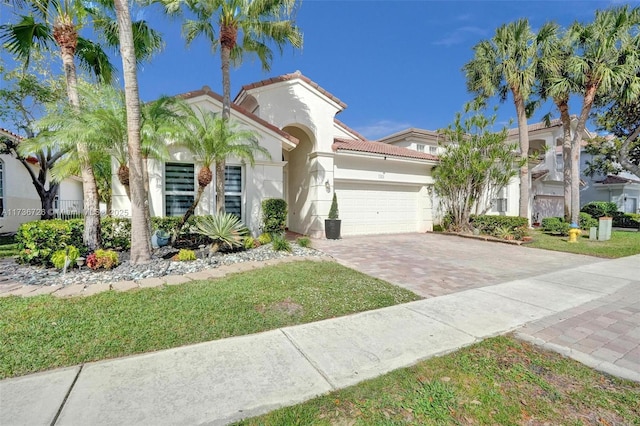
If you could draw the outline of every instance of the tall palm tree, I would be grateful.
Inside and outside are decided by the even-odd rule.
[[[36,22],[33,16],[22,16],[20,22],[3,26],[1,37],[9,51],[28,60],[30,51],[36,43],[47,45],[53,40],[59,49],[67,84],[67,95],[69,103],[77,111],[80,107],[80,100],[78,92],[75,58],[77,53],[79,58],[85,57],[79,55],[83,43],[79,37],[78,30],[84,23],[85,11],[80,1],[74,0],[66,0],[62,2],[43,1],[30,1],[38,17],[44,22]],[[95,177],[90,162],[90,152],[84,142],[77,140],[76,147],[80,164],[80,171],[83,183],[84,213],[84,223],[83,242],[91,251],[100,246],[100,224],[97,187]],[[109,61],[104,61],[97,71],[106,79],[111,77],[111,67],[107,65]],[[102,57],[94,54],[101,51],[94,44],[87,42],[92,53],[88,57]]]
[[[501,101],[505,101],[511,92],[516,111],[518,126],[520,150],[523,157],[528,156],[529,146],[529,139],[527,123],[529,99],[533,92],[536,74],[536,53],[537,47],[536,38],[526,18],[502,26],[497,29],[492,39],[482,41],[474,47],[474,58],[463,67],[466,77],[468,90],[475,94],[482,99],[487,99],[498,95]],[[520,187],[519,216],[529,218],[529,205],[530,177],[527,162],[520,167]]]
[[[294,0],[183,0],[187,8],[196,18],[186,20],[183,25],[183,32],[188,45],[201,35],[211,43],[213,51],[220,47],[223,93],[222,119],[229,121],[231,110],[230,64],[239,65],[246,54],[255,54],[260,61],[264,71],[269,71],[274,54],[268,44],[274,44],[281,53],[288,43],[295,48],[301,48],[303,40],[302,34],[292,18],[298,1]],[[220,158],[216,163],[216,207],[218,212],[224,212],[224,186],[225,158]],[[164,5],[168,13],[176,13],[183,2],[182,0],[160,0]]]
[[[270,153],[263,147],[259,145],[256,134],[252,131],[240,129],[236,123],[223,119],[219,116],[203,110],[198,107],[192,107],[184,102],[179,102],[178,107],[180,118],[177,122],[182,129],[176,136],[176,145],[182,146],[188,149],[201,168],[197,176],[198,188],[194,201],[185,213],[174,234],[174,238],[194,212],[206,187],[210,184],[213,178],[210,168],[212,164],[217,163],[231,156],[248,161],[253,166],[255,162],[255,154],[259,153],[270,159]]]
[[[79,63],[92,71],[104,81],[112,81],[113,68],[109,62],[107,56],[98,44],[89,41],[79,36],[79,31],[90,21],[89,16],[97,11],[87,7],[87,3],[80,0],[28,0],[21,3],[29,7],[35,15],[23,15],[17,24],[7,24],[0,27],[0,37],[9,51],[24,59],[27,64],[33,47],[45,47],[50,48],[53,43],[58,47],[62,61],[66,79],[69,104],[77,111],[80,107],[76,69],[76,57]],[[83,243],[92,250],[100,246],[100,223],[97,186],[95,176],[91,167],[90,153],[84,141],[78,140],[76,146],[83,183],[84,209],[84,226]],[[145,54],[155,50],[161,44],[159,36],[142,22],[136,29],[149,37],[138,37],[139,44],[151,41],[156,42],[147,49],[139,49]],[[95,22],[102,22],[105,27],[103,14]],[[107,41],[115,41],[105,33]],[[36,21],[36,17],[41,21]]]
[[[640,65],[640,37],[639,33],[640,23],[640,8],[631,9],[625,6],[596,12],[594,21],[585,25],[575,23],[568,30],[568,35],[574,43],[574,53],[567,61],[568,71],[578,88],[577,93],[582,96],[582,103],[571,145],[571,221],[578,224],[580,205],[579,183],[580,179],[580,155],[582,136],[592,108],[598,97],[605,96],[624,88],[629,92],[625,95],[630,98],[640,95],[640,84],[628,84],[635,79]]]
[[[538,38],[539,42],[537,78],[540,98],[544,100],[551,98],[559,112],[563,130],[563,142],[562,149],[564,193],[564,214],[565,220],[571,220],[571,193],[572,183],[571,144],[572,137],[569,102],[571,94],[578,93],[578,87],[569,71],[568,62],[573,54],[573,43],[566,33],[560,34],[558,25],[554,23],[547,23],[540,29]]]

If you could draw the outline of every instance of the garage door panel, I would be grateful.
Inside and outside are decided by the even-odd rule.
[[[338,199],[340,215],[342,222],[342,235],[355,235],[412,232],[417,231],[418,211],[418,196],[419,188],[406,186],[392,185],[375,185],[360,183],[336,183],[336,192]]]

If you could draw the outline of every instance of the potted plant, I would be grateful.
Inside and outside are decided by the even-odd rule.
[[[328,215],[328,219],[325,219],[325,235],[327,239],[340,239],[341,221],[338,217],[338,210],[337,197],[334,191],[331,207]]]

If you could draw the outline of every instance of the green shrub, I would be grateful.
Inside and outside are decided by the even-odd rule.
[[[17,260],[22,263],[49,266],[51,263],[51,255],[62,247],[69,246],[75,246],[82,252],[86,252],[82,242],[83,224],[82,219],[62,220],[42,220],[24,223],[18,229],[16,235],[16,240],[19,252]]]
[[[560,217],[550,217],[542,219],[541,226],[543,232],[558,235],[567,235],[570,228],[570,224],[564,221],[564,219]]]
[[[268,244],[271,243],[272,239],[271,235],[268,233],[262,233],[258,238],[258,242],[262,245]]]
[[[310,238],[304,236],[302,237],[297,238],[297,243],[300,247],[307,248],[311,247],[311,242]]]
[[[80,255],[79,250],[74,246],[70,245],[64,249],[56,251],[51,257],[51,261],[55,268],[60,269],[64,269],[65,265],[68,259],[68,265],[73,266]]]
[[[249,236],[244,239],[244,247],[247,251],[256,247],[256,244],[259,244],[256,239],[251,236]]]
[[[282,233],[285,231],[287,215],[287,204],[285,200],[277,198],[270,198],[262,201],[262,222],[263,220],[262,228],[263,232],[274,234],[278,233]]]
[[[89,255],[86,259],[86,263],[89,268],[95,270],[102,268],[105,269],[111,269],[118,265],[119,261],[118,254],[112,250],[107,250],[99,249]]]
[[[433,224],[433,232],[444,232],[444,229],[443,225],[439,224],[435,224],[434,226]]]
[[[616,204],[612,202],[595,201],[587,204],[582,207],[581,211],[588,214],[597,219],[604,216],[613,217],[618,210],[618,208]]]
[[[101,235],[103,248],[112,249],[128,250],[130,248],[131,236],[131,222],[129,218],[122,218],[106,217],[101,219]]]
[[[492,235],[498,238],[508,240],[512,240],[516,237],[514,237],[513,229],[507,226],[497,226],[492,234]]]
[[[334,192],[330,209],[328,216],[328,219],[334,220],[339,218],[339,212],[336,193]]]
[[[528,220],[525,218],[517,216],[480,215],[476,216],[474,215],[470,217],[470,222],[473,227],[479,229],[483,233],[495,236],[499,229],[505,228],[512,231],[519,227],[528,227]]]
[[[291,252],[292,248],[290,242],[283,236],[279,234],[274,236],[272,241],[273,245],[273,249],[276,251],[284,251]]]
[[[617,214],[613,216],[613,226],[617,227],[626,228],[631,228],[640,229],[640,214],[630,213],[626,213],[622,214]]]
[[[248,230],[236,215],[227,213],[225,214],[210,216],[201,216],[196,218],[195,227],[195,232],[210,238],[213,242],[214,248],[226,250],[231,250],[243,247],[244,238],[249,234]]]
[[[177,260],[180,261],[192,261],[197,259],[195,252],[193,250],[185,249],[180,249],[179,253],[177,255]]]
[[[525,236],[526,237],[530,235],[530,229],[526,226],[520,226],[513,229],[513,235],[516,240],[523,240]]]
[[[599,223],[599,221],[598,220],[593,218],[590,214],[584,212],[580,212],[579,215],[579,227],[584,230],[588,230],[592,227],[598,227]]]

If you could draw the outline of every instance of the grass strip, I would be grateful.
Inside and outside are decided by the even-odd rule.
[[[303,261],[273,266],[209,281],[199,281],[181,285],[131,291],[123,293],[110,291],[93,296],[59,299],[49,295],[26,298],[12,297],[0,298],[0,379],[53,368],[247,334],[380,308],[419,299],[414,293],[334,263]]]

